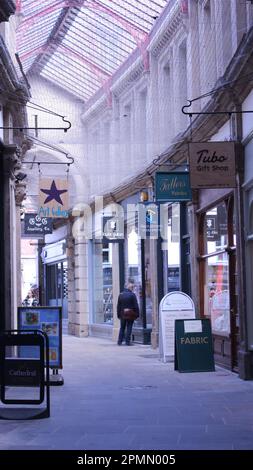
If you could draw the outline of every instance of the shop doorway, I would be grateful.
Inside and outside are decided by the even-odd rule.
[[[203,316],[210,319],[212,327],[215,361],[219,364],[237,372],[238,366],[239,328],[238,303],[236,247],[235,218],[233,203],[233,196],[210,208],[200,216],[200,251],[199,264],[200,270],[199,274],[200,284],[200,310]]]
[[[150,252],[150,239],[141,239],[134,230],[128,235],[127,242],[125,245],[125,256],[124,263],[121,263],[122,268],[124,265],[124,278],[126,282],[129,278],[134,281],[135,287],[135,291],[140,309],[140,316],[135,322],[133,330],[133,338],[135,342],[140,342],[144,344],[150,344],[151,340],[152,322],[152,312],[153,308],[151,290],[151,275]]]
[[[46,273],[46,305],[51,306],[62,306],[62,315],[65,320],[68,316],[68,310],[67,306],[68,296],[68,275],[67,260],[59,262],[45,265]]]

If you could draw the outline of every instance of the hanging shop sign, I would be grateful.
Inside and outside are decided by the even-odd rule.
[[[47,217],[41,217],[35,213],[27,213],[24,217],[24,233],[31,236],[36,235],[40,235],[42,236],[46,234],[51,234],[53,229],[52,224],[52,219]]]
[[[138,219],[136,225],[138,229],[138,234],[141,238],[145,239],[146,238],[157,239],[159,235],[161,229],[160,222],[160,213],[158,204],[151,202],[146,203],[140,203],[138,206]]]
[[[195,189],[210,188],[232,188],[236,186],[235,171],[235,146],[234,142],[206,142],[202,143],[189,143],[189,150],[190,172],[191,188]]]
[[[68,203],[68,180],[47,178],[40,179],[39,196],[39,206],[38,215],[39,217],[66,218],[68,217],[68,212],[69,208]]]
[[[170,202],[188,201],[192,199],[191,189],[190,185],[189,172],[157,172],[155,176],[155,188],[156,202]]]
[[[42,261],[46,264],[64,260],[67,256],[67,251],[66,253],[67,247],[66,240],[64,239],[52,244],[47,244],[44,248],[43,246],[41,256]]]
[[[214,360],[212,336],[210,320],[209,319],[191,320],[185,320],[177,319],[175,322],[175,370],[182,372],[194,372],[215,371]]]
[[[119,215],[109,216],[103,216],[103,243],[122,242],[124,241],[124,216]]]
[[[174,356],[175,344],[175,320],[180,319],[195,319],[195,307],[193,302],[191,298],[186,294],[182,292],[176,291],[168,293],[164,296],[160,303],[159,310],[159,320],[160,324],[159,331],[159,343],[160,357],[166,362],[169,358]]]

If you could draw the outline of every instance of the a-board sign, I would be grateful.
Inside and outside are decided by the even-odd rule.
[[[215,370],[214,361],[212,337],[211,325],[209,319],[197,319],[193,320],[175,320],[175,370],[182,372],[198,372],[213,371]]]
[[[12,330],[0,331],[0,399],[1,403],[0,412],[0,419],[10,419],[19,420],[49,418],[50,414],[50,400],[49,377],[49,347],[48,336],[42,331],[32,329],[28,331]],[[38,355],[36,359],[23,359],[19,357],[19,351],[21,347],[32,348],[36,348]],[[33,387],[33,394],[24,394],[23,387]],[[27,405],[41,405],[44,401],[44,407],[27,407]],[[26,405],[23,408],[19,405]]]
[[[48,335],[49,343],[49,362],[50,368],[62,368],[62,312],[61,307],[27,307],[23,306],[18,308],[18,328],[24,331],[31,330],[41,330]],[[38,356],[38,351],[34,348],[28,348],[24,346],[19,348],[19,357],[36,359]]]
[[[175,319],[195,319],[195,307],[192,299],[185,293],[178,291],[168,293],[164,296],[160,303],[159,312],[159,343],[160,357],[163,357],[164,362],[168,361],[168,357],[173,358],[174,354],[175,330]]]

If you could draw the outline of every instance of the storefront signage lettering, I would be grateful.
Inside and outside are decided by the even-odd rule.
[[[159,231],[161,231],[160,220],[160,216],[159,205],[154,203],[140,203],[138,209],[138,219],[137,221],[138,233],[141,238],[146,238],[157,239],[158,237]]]
[[[180,340],[181,344],[208,344],[208,337],[185,337],[187,338],[182,337]]]
[[[156,202],[164,202],[175,201],[173,202],[182,201],[186,201],[191,200],[191,191],[190,187],[189,174],[186,172],[170,172],[172,173],[164,172],[157,172],[155,177],[156,197]]]
[[[114,242],[118,242],[124,240],[124,218],[125,217],[120,214],[112,216],[104,216],[103,219],[103,242],[105,243]]]
[[[206,228],[205,226],[206,231],[207,241],[214,241],[219,239],[219,234],[217,228],[217,215],[207,215],[205,220]]]
[[[40,381],[40,364],[38,360],[13,359],[6,359],[5,368],[5,381],[6,385],[11,386],[17,385],[22,386],[20,385],[27,386],[32,386],[39,385]]]
[[[235,146],[234,142],[207,142],[203,143],[190,143],[189,146],[190,173],[191,187],[196,189],[207,188],[227,188],[236,186],[235,177]]]
[[[39,193],[39,206],[38,213],[39,217],[68,218],[68,181],[61,179],[54,179],[44,178],[40,180]]]
[[[47,217],[40,217],[38,214],[34,213],[26,213],[24,219],[24,233],[32,236],[33,235],[38,235],[51,234],[52,232],[52,219]]]

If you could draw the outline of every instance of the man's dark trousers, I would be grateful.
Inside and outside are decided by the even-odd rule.
[[[125,338],[127,346],[128,345],[130,344],[132,329],[134,320],[130,320],[120,319],[120,328],[119,335],[118,344],[121,344],[124,338],[125,329],[126,329],[126,333]]]

